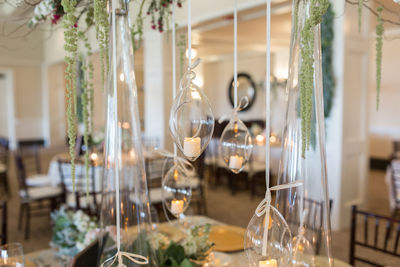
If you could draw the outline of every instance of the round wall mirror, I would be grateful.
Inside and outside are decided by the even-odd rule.
[[[249,101],[249,103],[247,107],[240,111],[245,111],[251,108],[255,101],[256,97],[256,86],[250,75],[246,73],[239,73],[238,76],[238,103],[242,97],[247,96]],[[228,91],[229,99],[232,106],[234,107],[234,78],[232,78],[229,84]]]

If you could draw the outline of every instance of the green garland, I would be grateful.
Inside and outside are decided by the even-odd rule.
[[[383,38],[384,30],[382,14],[383,8],[382,6],[379,6],[377,10],[378,13],[376,31],[376,95],[376,109],[379,110],[380,94],[381,84],[382,62],[382,58]]]
[[[61,3],[64,9],[65,13],[63,21],[65,43],[64,48],[67,53],[65,57],[65,61],[67,65],[65,73],[66,79],[67,101],[67,120],[69,144],[69,152],[71,159],[71,168],[73,191],[75,191],[75,154],[76,132],[77,132],[76,125],[76,68],[77,52],[78,44],[77,46],[78,38],[77,29],[75,26],[77,22],[77,18],[75,15],[75,7],[78,1],[74,0],[62,0]]]
[[[313,51],[314,45],[314,27],[322,22],[322,18],[328,8],[329,4],[329,0],[310,0],[310,17],[305,21],[304,26],[301,32],[301,51],[302,62],[299,75],[300,92],[301,102],[300,100],[301,114],[302,144],[302,157],[305,158],[305,153],[309,148],[311,136],[311,126],[313,102],[314,72],[314,55]]]
[[[323,87],[324,109],[324,114],[325,118],[329,117],[333,106],[333,102],[335,93],[335,81],[333,65],[333,51],[334,29],[334,19],[335,15],[331,4],[329,7],[323,18],[321,25],[321,38],[322,60]]]
[[[96,37],[98,41],[99,45],[101,72],[101,80],[104,89],[105,77],[105,73],[107,73],[109,68],[109,59],[108,61],[109,53],[109,18],[107,10],[107,0],[94,0],[94,19],[96,27]]]
[[[359,0],[358,5],[358,28],[359,32],[361,32],[362,20],[362,12],[364,1],[365,0]]]
[[[81,87],[81,96],[82,114],[84,126],[84,143],[86,150],[84,156],[85,166],[86,188],[86,193],[89,194],[89,169],[90,165],[89,154],[89,136],[93,128],[93,120],[88,119],[93,115],[93,93],[94,89],[93,82],[93,65],[90,59],[92,55],[91,46],[87,37],[86,37],[84,32],[80,31],[78,35],[80,39],[84,42],[84,45],[87,51],[86,60],[83,55],[80,55],[80,61],[82,62],[81,69],[83,76]]]

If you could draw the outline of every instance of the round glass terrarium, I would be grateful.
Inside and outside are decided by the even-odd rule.
[[[265,234],[266,222],[266,215],[264,214],[260,216],[256,214],[253,216],[246,230],[244,244],[245,252],[249,262],[249,267],[282,267],[287,266],[291,263],[292,243],[292,236],[288,226],[285,220],[279,212],[272,206],[270,206],[268,220],[268,230]]]
[[[250,158],[252,149],[252,142],[251,135],[248,129],[242,121],[238,118],[237,114],[237,110],[235,110],[232,117],[222,133],[220,140],[220,145],[219,147],[221,155],[227,168],[234,173],[238,173],[243,170],[243,169]]]
[[[196,160],[206,148],[212,136],[214,128],[214,118],[208,98],[200,88],[192,82],[196,76],[192,70],[189,70],[184,76],[180,84],[180,90],[172,105],[169,122],[170,131],[176,145],[186,158],[192,161]]]
[[[163,179],[162,184],[162,195],[164,204],[168,211],[172,214],[178,219],[182,213],[183,214],[188,207],[189,206],[192,194],[192,190],[190,180],[187,175],[184,167],[179,164],[179,162],[175,162],[173,166],[168,171]]]

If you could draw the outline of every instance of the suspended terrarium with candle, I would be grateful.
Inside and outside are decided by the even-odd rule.
[[[251,135],[248,129],[242,121],[238,117],[238,112],[246,107],[248,103],[248,99],[245,97],[241,99],[239,106],[234,109],[231,119],[225,128],[221,136],[220,141],[219,150],[220,148],[220,154],[222,157],[227,168],[234,173],[238,173],[243,170],[243,169],[250,158],[252,149],[252,142]]]
[[[208,98],[204,93],[194,82],[196,75],[193,69],[200,63],[197,60],[192,67],[184,75],[180,84],[180,90],[172,105],[169,122],[171,134],[176,145],[186,158],[192,161],[196,160],[206,148],[212,136],[214,128],[214,118]]]
[[[320,23],[329,4],[328,0],[293,0],[293,9],[291,43],[291,50],[289,66],[289,76],[287,84],[288,99],[285,125],[283,135],[282,151],[278,179],[278,185],[292,183],[301,181],[303,185],[289,190],[279,190],[276,195],[276,207],[286,220],[293,235],[292,246],[292,260],[291,265],[296,267],[333,266],[333,260],[331,248],[330,202],[328,192],[325,146],[325,140],[321,54]]]
[[[191,183],[188,173],[190,172],[191,164],[188,162],[182,162],[183,159],[179,158],[175,158],[172,166],[163,178],[162,185],[162,193],[163,203],[169,212],[177,218],[179,218],[181,214],[183,214],[188,207],[190,203],[192,194],[192,190]]]
[[[104,171],[101,208],[100,223],[103,233],[101,240],[102,253],[100,258],[103,267],[116,266],[158,266],[155,252],[151,246],[151,222],[150,209],[141,140],[136,83],[135,79],[133,46],[127,19],[128,13],[128,1],[112,0],[111,15],[112,21],[111,25],[110,64],[106,97],[107,109]]]

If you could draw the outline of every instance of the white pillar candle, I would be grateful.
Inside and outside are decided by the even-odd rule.
[[[259,261],[259,267],[277,267],[277,261],[274,259],[270,259],[272,260],[267,260]]]
[[[234,156],[230,156],[229,164],[229,168],[232,169],[241,169],[242,167],[243,161],[243,157],[235,155]]]
[[[196,157],[200,154],[201,148],[201,138],[199,137],[191,138],[193,137],[186,137],[184,140],[184,155],[187,157]]]
[[[182,200],[172,200],[171,205],[171,210],[172,214],[177,215],[182,213],[183,211],[184,201]]]

